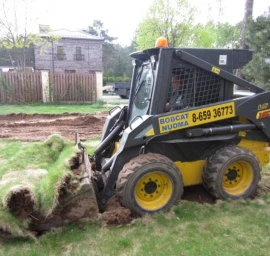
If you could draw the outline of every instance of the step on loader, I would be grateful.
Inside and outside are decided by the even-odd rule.
[[[116,196],[121,204],[130,209],[133,215],[139,216],[168,210],[171,206],[180,200],[185,187],[199,184],[203,184],[206,189],[214,198],[225,199],[233,199],[246,198],[252,196],[256,189],[261,176],[261,168],[269,163],[270,109],[270,93],[245,80],[233,75],[234,70],[241,68],[252,59],[252,52],[246,50],[174,48],[166,46],[166,39],[157,40],[157,47],[130,54],[133,59],[133,72],[128,106],[117,106],[110,111],[104,126],[101,142],[92,156],[85,157],[87,164],[91,188],[96,195],[98,209],[102,211],[107,202]],[[233,90],[236,86],[241,89],[239,94]]]

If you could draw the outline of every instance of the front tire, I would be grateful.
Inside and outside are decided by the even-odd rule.
[[[217,151],[214,155],[209,157],[205,166],[203,174],[203,183],[205,187],[211,195],[218,199],[233,199],[246,198],[251,196],[255,191],[258,185],[258,183],[261,177],[260,173],[261,169],[259,162],[256,156],[250,151],[246,149],[240,147],[234,146],[228,146]]]
[[[140,216],[149,213],[154,213],[167,210],[175,203],[180,200],[183,193],[183,182],[181,174],[175,165],[173,161],[166,157],[158,154],[148,153],[149,154],[144,154],[134,158],[124,166],[118,177],[116,185],[116,190],[118,198],[121,204],[130,209],[134,216]]]

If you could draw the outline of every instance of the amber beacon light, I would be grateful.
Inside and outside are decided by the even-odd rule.
[[[155,47],[168,47],[168,42],[167,38],[164,37],[160,37],[156,40]]]

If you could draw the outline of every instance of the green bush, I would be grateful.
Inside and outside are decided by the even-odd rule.
[[[129,77],[120,77],[108,76],[104,76],[103,79],[103,85],[106,85],[106,83],[113,82],[113,83],[116,82],[127,82],[131,81],[131,78]]]

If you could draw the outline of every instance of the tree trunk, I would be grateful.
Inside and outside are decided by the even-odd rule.
[[[241,31],[240,45],[242,49],[248,49],[248,47],[245,42],[245,36],[247,24],[249,18],[252,18],[253,8],[253,6],[254,0],[246,0],[245,5],[245,10],[243,22],[242,26]]]
[[[245,42],[245,38],[247,23],[249,18],[252,18],[253,8],[253,6],[254,0],[246,0],[245,3],[245,11],[243,20],[242,24],[240,40],[240,48],[243,49],[248,49],[248,47]],[[241,69],[237,69],[239,70],[236,70],[236,75],[242,78],[243,78],[243,74]],[[237,84],[235,87],[236,91],[237,90],[241,89]]]

